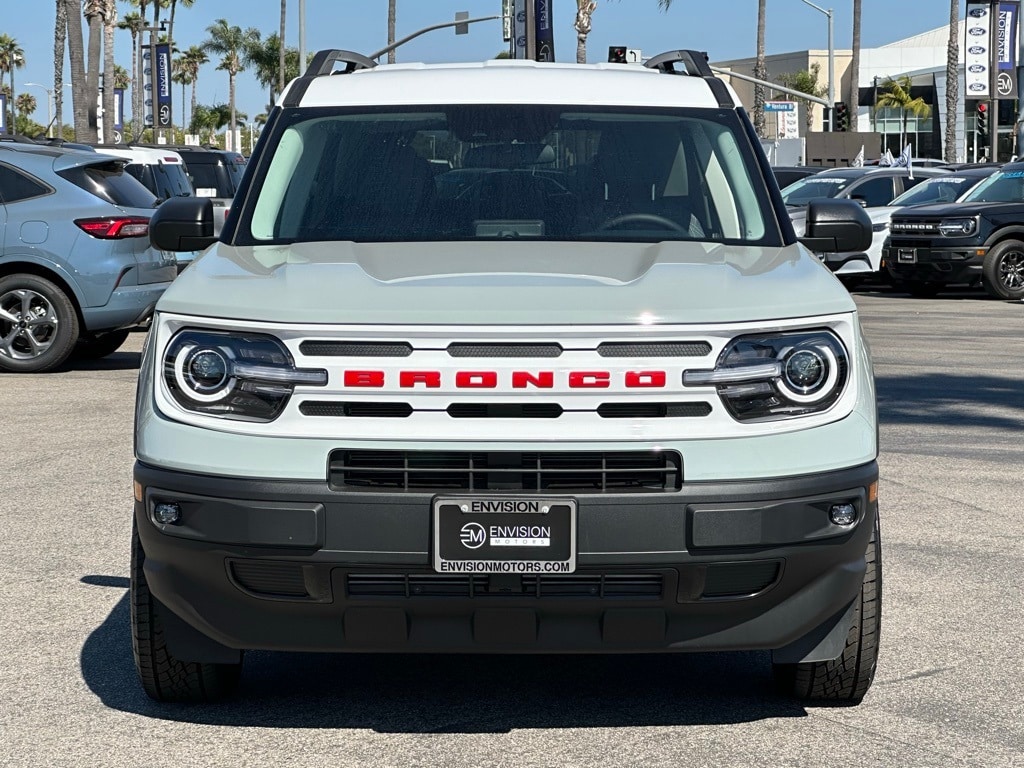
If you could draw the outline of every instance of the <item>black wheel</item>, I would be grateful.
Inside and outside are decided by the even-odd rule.
[[[79,339],[73,350],[73,356],[82,359],[101,359],[117,351],[128,338],[130,331],[126,330],[118,330],[94,336],[84,336]]]
[[[847,638],[844,652],[837,658],[830,661],[792,664],[773,664],[773,670],[780,692],[805,700],[841,703],[859,703],[872,683],[878,659],[881,622],[882,566],[879,523],[876,517],[873,533],[865,554],[866,569],[861,591],[855,603],[853,620]]]
[[[983,264],[983,285],[988,294],[996,298],[1007,300],[1014,300],[1024,298],[1024,242],[1017,240],[1004,240],[991,248],[985,257]]]
[[[938,295],[939,289],[938,285],[934,283],[923,282],[919,281],[911,281],[904,284],[904,287],[910,295],[916,298],[934,298]]]
[[[64,362],[71,353],[79,334],[78,318],[71,300],[57,285],[46,279],[32,274],[14,274],[0,279],[0,370],[12,372],[41,372],[51,370]]]
[[[130,607],[133,653],[138,676],[147,695],[155,700],[165,702],[201,702],[218,700],[234,692],[240,679],[241,664],[222,664],[191,662],[175,658],[166,647],[160,612],[167,610],[150,594],[143,570],[145,557],[133,522],[131,560]]]

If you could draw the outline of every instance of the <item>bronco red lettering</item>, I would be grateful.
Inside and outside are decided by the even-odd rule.
[[[492,371],[475,372],[463,371],[456,372],[455,384],[458,388],[495,388],[497,385],[497,373]]]
[[[418,384],[423,384],[428,388],[439,388],[441,385],[441,377],[439,372],[433,371],[401,371],[399,378],[399,386],[405,388],[411,388]]]
[[[625,375],[625,386],[632,388],[657,388],[664,387],[666,383],[666,375],[664,371],[628,371]]]
[[[569,387],[574,388],[608,388],[610,384],[608,372],[571,372],[569,375]]]
[[[550,371],[542,371],[535,374],[527,371],[514,371],[512,374],[512,388],[525,388],[529,385],[539,388],[552,388],[554,384],[554,374]]]
[[[384,372],[371,370],[345,370],[343,381],[345,387],[384,387]]]

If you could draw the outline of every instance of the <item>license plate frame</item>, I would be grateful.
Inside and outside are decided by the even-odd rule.
[[[432,501],[431,528],[433,571],[447,574],[566,574],[575,572],[577,557],[578,503],[573,497],[490,496],[453,495],[435,497]]]
[[[915,248],[902,248],[897,250],[897,263],[917,263],[917,254]]]

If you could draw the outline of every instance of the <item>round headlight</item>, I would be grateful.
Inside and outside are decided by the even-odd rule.
[[[185,372],[188,380],[194,390],[204,394],[213,392],[222,388],[229,378],[229,365],[223,354],[217,350],[211,349],[200,349],[189,356],[185,364]]]
[[[787,384],[793,389],[803,394],[807,394],[816,389],[824,381],[828,369],[827,364],[823,357],[817,350],[807,349],[801,349],[791,354],[785,362],[783,373]]]

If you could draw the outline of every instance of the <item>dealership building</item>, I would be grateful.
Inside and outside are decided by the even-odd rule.
[[[916,158],[944,158],[947,78],[946,68],[949,27],[945,26],[879,47],[861,49],[857,111],[850,115],[850,130],[882,134],[880,146],[866,148],[867,157],[876,157],[888,150],[899,155],[902,134],[906,136]],[[957,158],[963,162],[981,157],[975,136],[976,102],[965,98],[965,23],[959,23],[960,57],[956,136]],[[811,70],[815,64],[819,67],[819,85],[828,86],[829,54],[828,50],[807,50],[766,56],[768,80],[777,81],[781,75]],[[908,112],[904,119],[901,109],[873,107],[888,78],[911,77],[911,96],[922,100],[931,107],[928,116],[918,117]],[[1016,152],[1013,141],[1017,101],[1003,99],[1000,103],[1000,157],[1005,158]],[[848,101],[852,86],[850,68],[852,51],[833,50],[833,63],[836,81],[834,91],[836,101]],[[713,62],[716,67],[746,75],[753,75],[755,58]],[[754,84],[738,78],[730,78],[731,84],[748,110],[752,108]],[[806,103],[782,93],[768,93],[768,100],[797,100],[799,135],[806,135]],[[825,129],[825,109],[812,103],[812,131]],[[774,115],[768,114],[768,135],[775,135]]]

